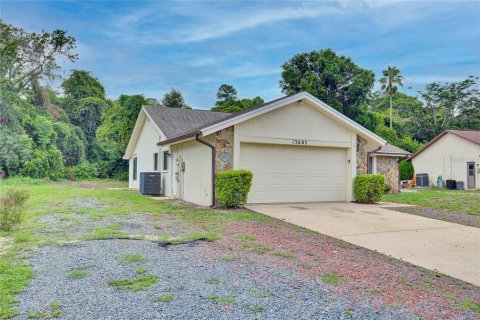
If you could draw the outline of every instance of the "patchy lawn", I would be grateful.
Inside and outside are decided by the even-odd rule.
[[[384,195],[383,201],[409,204],[418,206],[416,207],[393,208],[393,210],[424,216],[430,218],[471,226],[480,227],[480,191],[474,190],[468,190],[460,191],[430,188],[428,189],[415,189],[418,191]]]
[[[105,318],[127,319],[132,317],[153,318],[215,318],[274,319],[287,318],[310,319],[386,318],[395,319],[473,319],[480,315],[480,288],[382,255],[374,252],[261,215],[244,210],[233,211],[211,210],[180,202],[152,200],[124,187],[124,183],[105,181],[48,184],[29,180],[6,183],[15,184],[32,192],[26,219],[13,233],[0,233],[0,238],[9,239],[10,244],[0,259],[0,320],[19,315],[20,319],[28,316],[90,319]],[[0,194],[6,184],[0,184]]]

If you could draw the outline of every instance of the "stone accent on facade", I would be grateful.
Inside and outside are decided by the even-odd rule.
[[[399,157],[381,156],[376,156],[376,166],[377,174],[381,174],[385,176],[385,183],[391,185],[392,189],[391,189],[390,193],[395,193],[399,191]]]
[[[356,154],[357,160],[356,158],[357,175],[363,174],[367,174],[368,170],[368,164],[367,166],[368,156],[367,141],[357,135],[357,150]]]
[[[233,169],[233,156],[234,134],[234,127],[232,126],[216,132],[216,137],[215,143],[216,151],[216,160],[215,158],[216,173],[222,172],[226,170],[230,170]]]

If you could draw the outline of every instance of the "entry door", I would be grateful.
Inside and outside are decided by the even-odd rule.
[[[475,189],[476,185],[475,176],[475,162],[468,162],[467,165],[467,188],[470,189]]]
[[[324,148],[314,147],[259,144],[241,144],[240,165],[242,169],[247,169],[253,172],[252,188],[248,196],[248,203],[300,202],[339,201],[345,201],[346,157],[345,149]]]

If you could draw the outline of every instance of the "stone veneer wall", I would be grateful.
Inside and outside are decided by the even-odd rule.
[[[392,185],[391,193],[395,193],[399,191],[399,158],[397,157],[380,156],[376,156],[376,165],[377,173],[385,176],[385,183]]]
[[[368,166],[367,164],[368,158],[367,141],[357,135],[357,150],[356,155],[357,159],[356,160],[357,174],[367,174],[368,170]]]
[[[215,143],[216,151],[216,160],[215,158],[216,173],[222,172],[226,170],[230,170],[233,169],[233,159],[234,131],[234,127],[232,126],[225,129],[221,130],[216,133],[216,139]]]

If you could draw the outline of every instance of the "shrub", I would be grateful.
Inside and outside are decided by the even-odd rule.
[[[409,180],[413,179],[414,173],[413,163],[410,161],[402,160],[404,161],[399,162],[400,180]]]
[[[24,176],[28,176],[34,178],[48,178],[53,180],[57,180],[62,178],[64,171],[63,160],[61,152],[55,147],[51,146],[48,150],[41,148],[34,151],[33,158],[25,164],[20,173]]]
[[[385,183],[383,175],[375,174],[366,174],[362,175],[358,175],[355,179],[354,182],[354,192],[356,201],[360,203],[373,203],[377,202],[381,199],[385,189]]]
[[[25,209],[25,204],[29,197],[29,193],[25,190],[13,189],[8,189],[5,194],[0,200],[0,230],[6,231],[10,231],[16,224],[20,223],[23,217]]]
[[[85,180],[94,178],[98,177],[99,173],[99,170],[97,164],[93,163],[89,163],[89,162],[85,160],[76,166],[68,167],[65,168],[64,173],[65,178],[71,180],[75,181],[76,180]]]
[[[216,185],[217,204],[222,207],[234,207],[246,204],[248,194],[250,190],[253,176],[253,172],[246,170],[229,170],[217,174]]]
[[[385,183],[384,188],[384,193],[389,193],[391,191],[392,187],[390,184]]]

